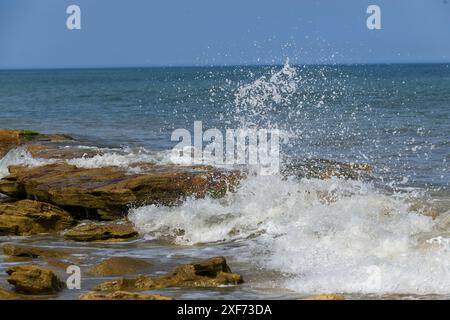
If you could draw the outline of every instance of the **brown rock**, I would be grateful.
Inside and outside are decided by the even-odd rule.
[[[28,130],[0,130],[0,159],[2,158],[12,149],[25,144],[36,143],[43,143],[51,141],[58,141],[69,140],[73,139],[69,136],[60,134],[40,134],[40,133]]]
[[[62,159],[87,158],[91,158],[97,155],[104,154],[97,150],[88,148],[72,147],[60,146],[59,143],[52,143],[38,144],[34,143],[26,145],[26,149],[34,158],[49,159]]]
[[[69,211],[73,214],[86,218],[98,218],[106,220],[116,219],[122,216],[131,204],[137,205],[150,204],[174,205],[179,203],[188,196],[203,197],[208,194],[217,197],[223,196],[230,189],[236,186],[240,176],[238,172],[229,172],[202,166],[185,166],[141,164],[139,173],[130,173],[126,169],[117,167],[89,168],[81,168],[63,163],[56,163],[38,167],[13,166],[9,168],[11,174],[0,181],[0,192],[14,198],[31,198],[41,201],[55,204]]]
[[[303,161],[299,161],[296,163],[292,163],[283,170],[285,174],[296,175],[302,178],[308,178],[327,179],[334,177],[356,180],[363,179],[370,179],[374,169],[371,165],[362,163],[344,163],[332,160],[320,159],[308,159]]]
[[[30,235],[44,233],[58,232],[72,226],[74,221],[70,214],[60,208],[50,204],[31,200],[22,200],[20,201],[0,204],[0,235]]]
[[[24,294],[53,294],[59,291],[63,285],[53,272],[47,269],[32,265],[23,265],[19,266],[15,266],[8,268],[6,272],[10,276],[7,280],[10,284],[14,285],[17,291]]]
[[[92,292],[79,295],[80,300],[174,300],[172,297],[157,295],[142,294],[133,292],[119,291],[115,291],[117,292],[108,293]]]
[[[65,238],[69,240],[82,241],[123,241],[132,239],[138,235],[137,231],[129,224],[123,224],[111,223],[109,224],[86,224],[80,225],[74,228],[67,231],[64,235]]]
[[[171,287],[216,287],[220,285],[236,285],[244,282],[242,277],[236,273],[232,273],[224,257],[215,257],[202,262],[183,265],[176,268],[173,272],[161,277],[155,277],[143,276],[131,279],[120,279],[99,284],[93,289],[97,291],[138,290],[144,290],[159,289]]]
[[[320,295],[312,296],[304,298],[303,300],[346,300],[344,295],[340,294],[322,294]]]
[[[100,276],[118,276],[123,275],[136,274],[142,271],[147,270],[153,265],[143,260],[127,257],[113,257],[103,261],[99,264],[91,269],[90,268],[90,273]]]
[[[59,258],[66,257],[68,254],[65,252],[59,250],[38,248],[30,246],[13,244],[5,244],[3,247],[3,251],[5,255],[17,257],[38,258],[38,257]]]
[[[0,288],[0,300],[17,300],[21,299],[21,296],[15,293],[2,288]]]

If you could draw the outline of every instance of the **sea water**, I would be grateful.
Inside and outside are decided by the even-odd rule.
[[[254,128],[279,129],[287,135],[281,144],[281,162],[289,170],[266,176],[251,174],[242,182],[238,190],[220,199],[189,199],[178,207],[146,206],[130,209],[129,217],[144,238],[137,241],[106,246],[91,244],[71,244],[54,237],[35,237],[32,243],[43,246],[81,248],[87,265],[113,255],[125,255],[144,258],[156,262],[153,273],[160,274],[180,263],[217,255],[226,256],[233,271],[243,274],[246,284],[240,287],[209,290],[169,290],[164,292],[184,298],[294,298],[309,294],[341,292],[354,297],[383,297],[395,294],[415,296],[449,297],[450,293],[450,184],[450,66],[445,64],[297,66],[287,63],[283,66],[215,67],[0,71],[0,129],[27,129],[50,133],[61,132],[73,135],[90,148],[99,148],[103,153],[93,158],[69,159],[68,163],[83,167],[121,166],[127,168],[134,162],[147,161],[168,163],[170,150],[176,142],[170,140],[171,131],[180,128],[193,130],[194,121],[202,121],[204,128]],[[327,180],[299,178],[293,164],[305,159],[317,158],[352,163],[368,163],[374,167],[373,177],[367,181],[356,181],[334,178]],[[4,177],[10,164],[40,165],[53,160],[34,159],[21,148],[12,151],[0,161],[0,175]],[[86,291],[100,279],[89,278],[84,282]],[[0,273],[11,263],[0,256]],[[80,293],[64,292],[62,297],[74,297]]]

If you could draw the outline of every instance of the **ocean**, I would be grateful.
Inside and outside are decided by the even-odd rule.
[[[204,129],[251,128],[278,129],[284,133],[280,151],[283,174],[249,175],[235,192],[222,199],[189,199],[179,207],[147,206],[130,209],[129,217],[143,237],[138,241],[110,245],[82,244],[87,263],[111,255],[127,255],[156,261],[154,273],[158,274],[175,264],[216,255],[226,256],[233,271],[241,273],[246,281],[243,286],[201,290],[169,289],[160,291],[181,298],[251,299],[256,298],[297,298],[308,294],[343,292],[354,298],[387,297],[399,294],[414,297],[430,295],[437,298],[450,298],[450,64],[358,65],[290,65],[288,61],[283,66],[196,67],[53,70],[0,70],[0,129],[32,129],[44,133],[67,133],[90,146],[100,146],[106,154],[98,157],[74,159],[73,163],[84,167],[124,166],[141,161],[168,162],[168,154],[176,143],[170,139],[175,128],[193,131],[194,121],[202,121]],[[371,179],[362,180],[298,178],[295,164],[306,159],[323,159],[349,163],[368,163],[375,169]],[[15,150],[0,160],[0,176],[6,176],[8,165],[20,163],[35,164],[28,154]],[[56,237],[43,236],[31,240],[34,244],[49,247],[72,246]],[[0,255],[0,274],[12,263]],[[85,279],[85,292],[99,279]],[[65,291],[61,298],[76,297],[79,293]]]

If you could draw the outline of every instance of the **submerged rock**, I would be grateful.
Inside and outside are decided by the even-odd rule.
[[[57,141],[72,140],[71,136],[60,134],[41,134],[37,132],[29,130],[0,130],[0,159],[2,158],[12,149],[25,144],[40,143],[52,142]]]
[[[282,170],[285,175],[294,175],[300,178],[306,178],[329,179],[333,177],[356,180],[364,179],[370,179],[374,169],[371,165],[362,163],[344,163],[336,161],[323,159],[308,159],[306,160],[293,162],[289,164]]]
[[[174,298],[166,296],[158,295],[141,294],[141,293],[121,291],[118,291],[110,293],[92,292],[79,295],[80,300],[174,300]]]
[[[172,272],[164,276],[158,277],[142,276],[137,278],[127,279],[124,278],[99,284],[93,289],[97,291],[138,290],[144,290],[159,289],[171,287],[216,287],[222,285],[236,285],[244,282],[240,274],[232,273],[224,257],[215,257],[205,261],[183,265],[178,267]]]
[[[24,294],[54,294],[63,288],[63,284],[52,271],[33,265],[22,265],[20,266],[15,266],[8,268],[6,272],[9,276],[7,280],[10,284],[14,285],[17,291]]]
[[[344,295],[340,294],[322,294],[320,295],[312,296],[304,298],[303,300],[346,300]]]
[[[51,204],[30,200],[21,200],[21,201],[5,203],[0,203],[0,235],[30,235],[44,233],[49,233],[61,231],[70,227],[73,225],[74,221],[70,214],[64,210]]]
[[[220,170],[205,166],[187,166],[143,164],[133,166],[133,173],[119,167],[81,168],[64,163],[55,163],[38,167],[13,166],[9,168],[11,174],[0,181],[0,192],[14,198],[21,199],[30,198],[57,205],[69,211],[77,217],[110,220],[120,218],[130,205],[158,204],[167,205],[177,205],[188,196],[203,197],[209,194],[216,197],[222,196],[230,189],[236,186],[239,180],[239,173]]]
[[[134,229],[132,225],[128,224],[108,223],[110,224],[86,224],[80,225],[74,228],[67,231],[64,235],[65,238],[69,240],[82,241],[122,241],[129,240],[137,236],[138,232]]]
[[[40,257],[53,258],[61,258],[65,257],[69,254],[61,250],[49,249],[42,249],[24,245],[10,244],[5,244],[3,247],[4,254],[10,256],[14,257],[27,258],[36,258]]]
[[[116,276],[134,274],[138,273],[142,271],[147,270],[152,266],[152,264],[143,260],[138,259],[129,257],[113,257],[103,261],[88,271],[93,274],[100,276]]]

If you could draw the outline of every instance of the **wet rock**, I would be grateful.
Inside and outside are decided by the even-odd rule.
[[[2,158],[12,149],[25,144],[38,143],[43,143],[53,141],[60,141],[69,140],[73,139],[69,136],[60,134],[41,134],[37,132],[29,130],[0,130],[0,159]]]
[[[5,289],[1,288],[0,289],[0,300],[17,300],[21,299],[21,296],[15,293]]]
[[[50,269],[58,271],[62,269],[62,270],[66,271],[69,266],[73,265],[77,265],[79,264],[79,260],[78,262],[71,262],[58,259],[54,258],[49,258],[51,259],[46,259],[47,266],[51,268]]]
[[[22,265],[18,266],[9,267],[6,272],[9,276],[7,280],[10,284],[15,286],[16,291],[25,294],[31,294],[35,295],[44,294],[54,294],[63,288],[63,284],[52,271],[33,265]]]
[[[60,258],[67,257],[68,253],[58,250],[52,249],[48,249],[36,248],[31,246],[12,244],[5,244],[3,247],[4,254],[10,256],[14,257],[27,258],[37,258],[41,257],[52,258]]]
[[[92,292],[79,295],[80,300],[174,300],[174,298],[166,296],[158,295],[141,294],[136,292],[116,291],[117,292],[108,293]]]
[[[19,199],[30,198],[57,205],[67,210],[79,218],[84,218],[110,220],[122,217],[130,205],[158,204],[167,205],[177,205],[188,196],[201,197],[208,195],[218,197],[223,196],[228,190],[232,190],[239,182],[240,173],[218,170],[211,167],[201,166],[153,165],[154,164],[137,165],[133,168],[134,174],[124,168],[116,167],[90,168],[81,168],[63,163],[55,163],[38,167],[13,166],[9,168],[10,175],[0,181],[0,193]]]
[[[322,294],[320,295],[312,296],[304,298],[303,300],[346,300],[344,295],[340,294]]]
[[[36,158],[47,159],[62,159],[87,158],[91,158],[97,155],[101,155],[104,153],[94,149],[88,148],[81,148],[77,146],[62,146],[58,143],[53,142],[51,143],[41,143],[39,144],[35,143],[26,145],[26,150],[30,153],[32,157]]]
[[[374,169],[371,165],[360,163],[344,163],[331,160],[321,159],[308,159],[306,160],[293,162],[286,166],[282,171],[284,175],[294,175],[300,178],[306,178],[329,179],[333,177],[355,180],[369,180]]]
[[[164,276],[160,277],[141,276],[136,278],[128,279],[124,278],[99,284],[93,289],[97,291],[140,290],[144,290],[159,289],[171,287],[216,287],[222,285],[236,285],[244,282],[240,274],[232,273],[224,257],[215,257],[208,260],[197,263],[186,264],[178,267],[172,272]]]
[[[31,200],[22,200],[20,201],[0,204],[0,235],[32,235],[36,234],[57,232],[73,226],[74,221],[70,214],[58,207],[50,204]]]
[[[108,223],[110,224],[83,224],[76,227],[67,231],[64,235],[65,238],[69,240],[80,241],[124,241],[129,240],[137,236],[138,232],[129,224]]]
[[[143,260],[127,257],[113,257],[103,261],[88,271],[93,274],[100,276],[118,276],[125,275],[136,274],[142,271],[148,270],[152,265],[152,264]]]

